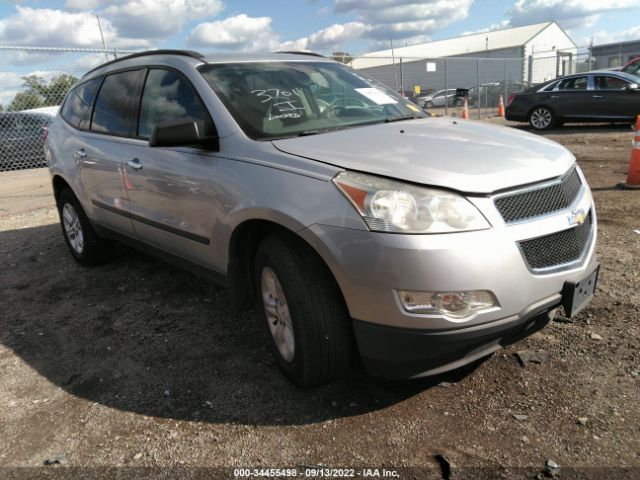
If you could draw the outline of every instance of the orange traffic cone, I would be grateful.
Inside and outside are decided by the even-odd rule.
[[[500,117],[504,117],[505,115],[505,109],[503,96],[504,95],[500,94],[499,99],[498,112],[498,116]]]
[[[625,189],[640,189],[640,115],[638,115],[636,124],[631,156],[626,183],[617,184],[619,187]]]
[[[463,108],[461,116],[462,119],[469,119],[468,99],[466,98],[468,97],[464,97],[464,101]]]

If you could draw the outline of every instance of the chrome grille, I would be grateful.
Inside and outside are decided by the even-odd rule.
[[[530,268],[534,270],[540,270],[553,268],[572,263],[580,259],[588,246],[591,238],[592,228],[592,214],[590,211],[583,224],[575,227],[548,235],[528,240],[518,242],[521,250]]]
[[[575,168],[558,183],[537,189],[533,189],[511,195],[507,195],[499,197],[494,200],[495,205],[506,223],[511,223],[551,213],[565,209],[572,205],[581,189],[581,183],[580,178]]]

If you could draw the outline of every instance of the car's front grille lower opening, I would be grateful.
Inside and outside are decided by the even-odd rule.
[[[529,266],[533,270],[543,270],[570,264],[579,260],[583,255],[591,240],[593,219],[590,211],[583,224],[575,227],[548,235],[528,240],[518,242],[521,250]]]
[[[580,191],[582,183],[575,167],[571,172],[563,178],[561,182],[548,186],[496,198],[494,202],[498,210],[506,223],[511,223],[551,213],[565,209],[572,205]]]

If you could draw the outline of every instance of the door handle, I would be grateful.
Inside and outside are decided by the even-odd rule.
[[[87,157],[87,155],[84,149],[82,148],[81,148],[74,152],[74,156],[79,159],[83,159]]]
[[[134,160],[130,160],[125,163],[131,168],[135,170],[140,170],[143,168],[143,164],[136,158],[132,159]]]
[[[594,95],[591,97],[596,98],[603,98],[603,95]]]
[[[560,97],[557,95],[551,95],[550,98],[552,99],[556,99]]]

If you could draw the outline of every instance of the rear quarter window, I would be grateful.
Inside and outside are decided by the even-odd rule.
[[[96,94],[102,78],[100,77],[81,84],[74,88],[69,94],[61,110],[61,116],[70,124],[74,127],[80,129],[88,129],[91,117],[91,112]]]

